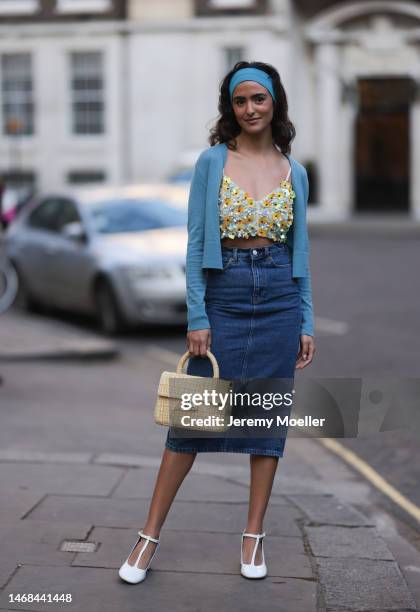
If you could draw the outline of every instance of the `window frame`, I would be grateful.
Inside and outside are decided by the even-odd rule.
[[[222,49],[223,55],[224,67],[223,76],[228,71],[230,71],[237,62],[245,60],[247,55],[247,49],[245,45],[239,44],[231,44],[225,45]],[[231,57],[237,54],[238,58]]]
[[[107,174],[105,170],[101,169],[72,169],[67,171],[66,178],[66,183],[69,185],[76,186],[94,184],[99,184],[104,185],[107,181]],[[73,180],[78,177],[83,180]]]
[[[212,0],[195,0],[195,16],[214,16],[237,15],[264,15],[269,13],[269,0],[255,0],[254,5],[248,7],[244,6],[218,7],[212,4]]]
[[[99,48],[94,48],[90,49],[76,49],[68,51],[68,71],[70,119],[69,131],[72,136],[78,138],[90,138],[101,137],[106,134],[106,56],[104,51]],[[93,103],[101,104],[101,111],[91,111],[90,115],[99,115],[99,121],[91,122],[91,126],[97,124],[100,128],[97,130],[80,129],[81,125],[89,126],[89,121],[77,123],[77,104],[88,104],[93,102],[89,97],[92,91],[96,91],[98,98]],[[75,68],[75,60],[76,56],[92,56],[96,54],[99,58],[100,69],[97,73],[89,74],[88,68],[84,76],[82,71],[78,74]],[[83,76],[86,80],[91,79],[100,81],[100,87],[90,89],[86,88],[77,89],[75,86],[75,81],[82,80]],[[86,91],[90,92],[86,95]]]
[[[4,136],[13,138],[22,136],[29,137],[34,136],[36,132],[35,125],[35,99],[33,69],[33,54],[29,51],[1,53],[0,58],[0,82],[1,104],[1,132]],[[7,68],[6,63],[7,58],[20,58],[28,59],[28,65],[21,71],[24,76],[16,77],[17,67]],[[12,131],[8,128],[8,124],[14,117],[19,120],[23,117],[22,123],[24,128]],[[30,85],[26,88],[22,86],[18,89],[12,86],[19,82]],[[19,110],[13,111],[14,106]],[[11,107],[7,111],[6,107]],[[27,69],[27,73],[23,72]]]
[[[55,9],[56,13],[64,15],[82,14],[89,13],[109,13],[113,8],[113,4],[112,0],[56,0]]]

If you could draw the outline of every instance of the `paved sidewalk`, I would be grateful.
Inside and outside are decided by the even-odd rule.
[[[51,318],[23,313],[15,309],[12,309],[0,316],[0,361],[17,361],[37,359],[59,359],[72,358],[83,359],[112,358],[118,354],[118,348],[115,343],[91,332],[80,330],[75,326],[66,323],[61,320],[57,322]]]
[[[145,583],[130,585],[120,580],[116,571],[127,555],[145,518],[159,463],[156,457],[76,453],[22,453],[12,449],[0,451],[0,489],[4,494],[0,510],[0,610],[52,610],[58,607],[86,612],[128,611],[165,612],[214,611],[275,612],[417,610],[416,605],[398,564],[373,522],[346,500],[357,491],[364,496],[366,486],[344,466],[338,465],[335,475],[328,472],[325,452],[316,441],[289,439],[285,458],[280,461],[265,523],[265,551],[270,575],[263,581],[248,581],[239,575],[240,533],[245,525],[248,499],[248,472],[247,457],[241,465],[230,462],[212,462],[211,454],[200,454],[179,491],[161,534],[161,544]],[[36,594],[71,594],[71,603],[11,603],[11,595]]]

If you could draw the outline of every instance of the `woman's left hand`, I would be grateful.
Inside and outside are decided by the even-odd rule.
[[[312,361],[315,352],[315,348],[314,337],[307,335],[300,335],[300,350],[298,354],[298,358],[296,362],[296,369],[301,369],[309,365]]]

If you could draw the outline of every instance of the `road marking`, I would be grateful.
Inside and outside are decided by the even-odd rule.
[[[349,331],[349,324],[345,322],[341,321],[337,321],[329,318],[316,316],[315,319],[315,326],[317,331],[319,331],[337,335],[346,335]]]
[[[395,488],[391,485],[368,464],[352,451],[346,448],[338,442],[334,440],[326,438],[318,438],[320,443],[329,450],[337,455],[353,467],[360,473],[380,491],[416,520],[420,523],[420,508],[403,495]]]

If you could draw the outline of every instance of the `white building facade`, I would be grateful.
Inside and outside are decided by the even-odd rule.
[[[360,212],[397,213],[420,220],[420,114],[420,1],[375,0],[342,2],[324,0],[317,2],[278,0],[131,0],[118,15],[107,0],[57,0],[57,14],[66,18],[34,19],[37,1],[14,0],[14,7],[21,2],[21,16],[16,20],[9,17],[10,2],[0,0],[0,61],[1,105],[0,172],[5,176],[33,180],[41,190],[59,190],[70,184],[89,182],[116,183],[161,180],[175,167],[181,152],[207,147],[209,128],[216,121],[219,86],[224,75],[238,59],[266,61],[277,67],[288,94],[290,117],[298,131],[291,154],[308,168],[311,186],[310,219],[345,221]],[[82,19],[81,11],[90,5],[89,20]]]

